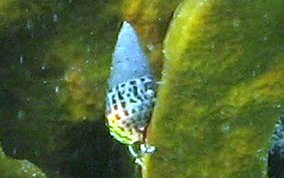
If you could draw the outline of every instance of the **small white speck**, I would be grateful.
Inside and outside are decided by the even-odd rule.
[[[255,77],[256,75],[256,71],[253,70],[252,72],[252,76]]]
[[[26,23],[26,28],[29,30],[31,30],[33,26],[33,22],[30,20],[29,19]]]
[[[267,19],[268,18],[268,14],[266,13],[264,13],[264,18]]]
[[[21,109],[20,109],[17,114],[17,119],[21,120],[22,119],[24,118],[25,112]]]
[[[225,124],[221,126],[221,129],[223,133],[228,133],[230,130],[230,125],[226,124]]]
[[[54,22],[58,22],[59,20],[58,14],[54,13],[53,16],[53,20]]]
[[[42,82],[45,84],[48,82],[45,80]]]
[[[151,43],[147,45],[147,47],[149,51],[153,51],[155,48],[155,46]]]
[[[262,39],[266,42],[267,41],[267,37],[265,37]]]
[[[90,46],[88,44],[87,49],[87,53],[90,53]]]
[[[215,42],[212,42],[210,46],[211,49],[215,49]]]
[[[22,64],[23,64],[24,60],[23,56],[21,55],[19,59],[19,63]]]
[[[15,147],[13,150],[13,151],[14,156],[17,152],[17,149]]]
[[[44,66],[45,65],[41,66],[41,70],[45,70],[47,68]]]
[[[155,152],[156,148],[155,146],[151,146],[147,144],[141,144],[140,147],[140,149],[142,153],[151,154]]]
[[[239,19],[235,19],[234,21],[233,19],[233,27],[235,28],[239,28],[240,26],[240,20]]]
[[[58,93],[59,91],[59,86],[56,86],[55,89],[55,93]]]

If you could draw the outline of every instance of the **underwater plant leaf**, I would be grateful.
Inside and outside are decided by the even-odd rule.
[[[1,177],[4,178],[46,178],[45,174],[35,165],[30,162],[26,160],[18,160],[7,157],[3,151],[1,146],[0,148],[0,167]]]
[[[180,5],[175,14],[165,40],[164,45],[165,61],[162,80],[154,113],[148,133],[148,141],[157,147],[157,151],[146,160],[146,168],[143,173],[146,178],[162,178],[173,177],[177,178],[194,177],[202,178],[211,177],[221,177],[225,178],[240,177],[252,178],[259,177],[266,177],[267,152],[270,147],[270,140],[274,124],[284,110],[284,42],[283,33],[284,23],[282,19],[284,11],[281,0],[269,1],[241,1],[209,0],[205,1],[195,0],[186,0]]]

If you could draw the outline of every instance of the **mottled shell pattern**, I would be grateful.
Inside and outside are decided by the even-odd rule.
[[[131,145],[137,142],[144,143],[146,129],[150,119],[155,100],[155,89],[156,83],[153,76],[149,61],[140,44],[138,36],[135,30],[130,23],[124,21],[120,30],[112,58],[112,64],[110,77],[108,81],[109,87],[106,99],[106,116],[109,129],[112,136],[121,143]]]
[[[110,134],[117,140],[125,144],[133,144],[137,142],[143,142],[145,130],[149,122],[154,104],[155,100],[155,82],[151,77],[147,76],[142,77],[133,79],[119,84],[109,90],[107,94],[106,103],[106,113],[107,123],[110,130]]]

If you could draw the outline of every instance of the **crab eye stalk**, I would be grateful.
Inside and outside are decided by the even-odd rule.
[[[126,21],[123,24],[119,33],[112,59],[112,68],[110,77],[108,81],[109,87],[106,98],[106,113],[107,123],[111,136],[118,141],[129,146],[136,144],[148,145],[145,142],[146,129],[149,123],[153,108],[154,107],[156,83],[151,70],[148,59],[144,53],[142,48],[140,45],[138,37],[133,27]]]

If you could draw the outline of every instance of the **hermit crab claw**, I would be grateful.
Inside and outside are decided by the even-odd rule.
[[[133,27],[126,21],[124,21],[120,30],[117,41],[114,51],[112,59],[112,67],[111,76],[109,80],[109,86],[112,87],[118,84],[129,80],[134,78],[138,78],[144,76],[148,76],[151,78],[153,78],[152,72],[147,57],[143,51],[143,49],[140,44],[139,39]]]

